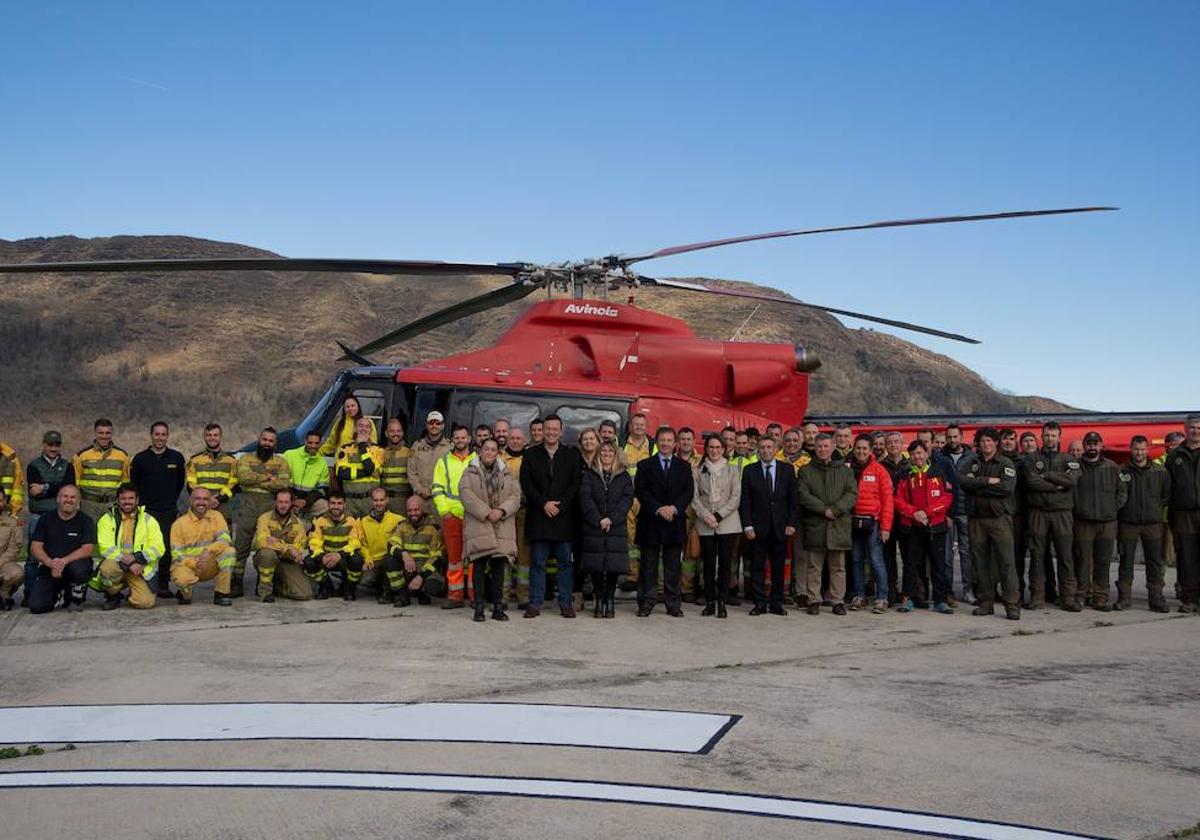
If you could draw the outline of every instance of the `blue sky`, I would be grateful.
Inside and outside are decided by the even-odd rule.
[[[833,235],[744,245],[645,264],[647,274],[752,279],[810,300],[929,324],[984,339],[980,347],[906,334],[977,369],[999,387],[1102,410],[1196,409],[1196,283],[1200,251],[1200,49],[1200,5],[1194,2],[676,3],[235,4],[19,3],[6,8],[0,64],[0,237],[177,233],[253,244],[290,255],[534,261],[582,257],[758,231],[951,213],[1099,204],[1120,205],[1120,213]]]

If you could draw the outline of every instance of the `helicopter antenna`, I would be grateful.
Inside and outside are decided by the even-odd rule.
[[[753,309],[747,317],[731,336],[730,341],[736,341],[741,332],[744,328],[754,317],[758,312],[762,305],[763,304],[756,304]]]

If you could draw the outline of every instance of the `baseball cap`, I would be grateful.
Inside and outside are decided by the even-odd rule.
[[[1102,442],[1102,436],[1098,432],[1094,431],[1089,431],[1084,437],[1084,443],[1097,442]]]
[[[57,431],[47,431],[43,437],[43,444],[62,445],[62,435]]]
[[[433,421],[444,422],[444,415],[439,411],[435,410],[429,412],[426,418],[426,422]]]

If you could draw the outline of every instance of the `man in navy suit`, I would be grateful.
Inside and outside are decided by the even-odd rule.
[[[776,460],[776,442],[769,436],[763,436],[757,444],[758,462],[747,464],[743,470],[739,512],[745,537],[750,542],[752,553],[752,582],[755,604],[749,615],[759,616],[768,612],[765,578],[766,563],[770,561],[771,588],[769,612],[776,615],[787,615],[783,605],[786,540],[795,533],[797,510],[795,472],[790,462]]]
[[[657,453],[639,462],[635,479],[635,495],[640,504],[635,538],[641,551],[638,575],[638,617],[650,616],[656,603],[659,560],[663,565],[664,593],[668,616],[681,617],[681,557],[686,538],[686,509],[692,500],[694,487],[691,466],[685,459],[674,457],[675,433],[671,427],[663,426],[656,431]]]

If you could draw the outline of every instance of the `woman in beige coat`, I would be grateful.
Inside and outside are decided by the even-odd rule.
[[[717,435],[706,438],[705,457],[695,472],[693,507],[696,516],[695,526],[699,536],[705,588],[706,605],[701,615],[727,618],[725,599],[731,559],[741,526],[738,510],[741,490],[740,470],[725,458],[723,444]]]
[[[521,499],[520,485],[499,455],[498,443],[494,440],[487,440],[465,470],[459,485],[459,492],[464,509],[464,558],[471,562],[474,593],[474,621],[485,621],[485,603],[492,603],[492,619],[502,621],[508,621],[501,595],[505,565],[516,563],[517,549],[515,522]]]

